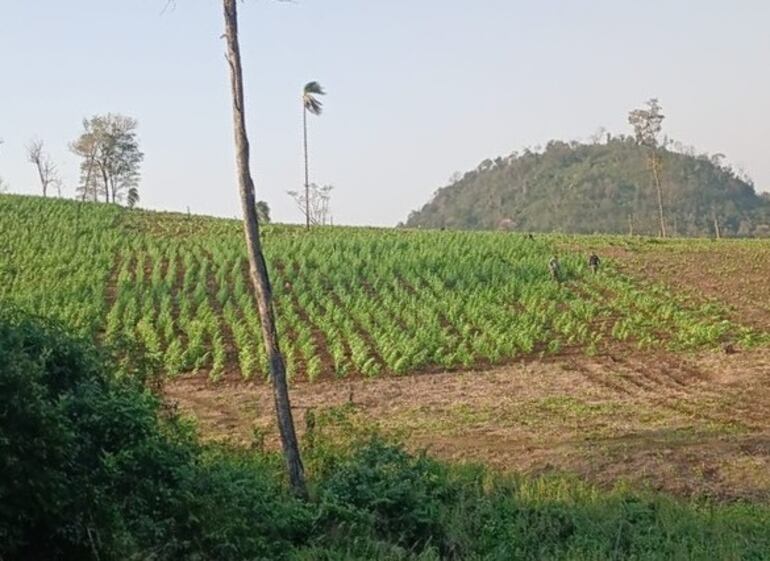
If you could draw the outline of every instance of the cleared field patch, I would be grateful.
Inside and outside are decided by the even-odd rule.
[[[664,283],[673,290],[686,295],[694,302],[712,302],[727,307],[732,320],[766,331],[770,330],[770,240],[740,240],[704,241],[678,240],[661,244],[639,244],[629,251],[617,252],[615,257],[622,270],[637,277]]]
[[[308,409],[317,416],[329,411],[327,431],[336,438],[348,438],[352,432],[377,430],[401,438],[415,449],[424,449],[450,460],[486,462],[502,470],[517,470],[527,473],[572,472],[604,485],[627,479],[629,484],[667,490],[681,495],[707,495],[719,498],[770,498],[770,355],[764,350],[730,355],[711,353],[685,357],[664,353],[593,357],[578,356],[526,361],[494,370],[430,374],[406,378],[353,379],[345,383],[328,381],[296,385],[291,396],[301,432]],[[205,437],[251,443],[255,427],[260,435],[274,435],[272,398],[268,386],[249,383],[210,383],[198,377],[185,377],[166,383],[166,398],[197,417]],[[278,445],[271,436],[266,445]]]

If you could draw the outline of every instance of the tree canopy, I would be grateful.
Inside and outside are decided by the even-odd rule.
[[[83,197],[96,201],[101,195],[106,202],[116,202],[125,200],[129,206],[134,206],[139,201],[138,188],[140,174],[139,170],[144,154],[140,151],[136,131],[138,124],[135,118],[110,113],[106,115],[97,115],[83,121],[83,132],[71,145],[71,151],[81,157],[81,181],[78,190]]]

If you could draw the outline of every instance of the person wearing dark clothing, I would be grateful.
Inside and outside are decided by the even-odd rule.
[[[588,264],[593,273],[596,274],[598,270],[600,264],[600,260],[594,251],[590,256],[588,260]]]

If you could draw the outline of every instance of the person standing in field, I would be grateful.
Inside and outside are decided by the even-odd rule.
[[[592,271],[593,274],[597,274],[600,263],[600,260],[598,256],[595,252],[592,252],[588,259],[588,263],[589,267]]]
[[[549,259],[548,266],[551,277],[555,281],[560,284],[561,283],[560,272],[560,265],[557,257],[554,255]]]

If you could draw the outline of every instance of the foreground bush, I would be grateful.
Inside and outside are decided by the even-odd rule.
[[[295,561],[327,560],[434,561],[441,559],[496,560],[751,560],[770,559],[770,509],[767,505],[687,503],[620,490],[604,492],[569,478],[526,479],[492,474],[479,466],[453,467],[373,438],[342,452],[317,440],[309,458],[312,500],[304,504],[287,493],[279,458],[252,451],[200,446],[192,430],[164,411],[154,396],[130,378],[112,374],[116,367],[104,361],[97,351],[56,328],[0,308],[0,560],[230,560],[287,559]]]
[[[479,466],[451,467],[426,457],[409,455],[399,448],[374,440],[328,471],[318,483],[319,509],[328,525],[324,527],[323,547],[306,548],[296,555],[295,560],[326,559],[437,560],[441,559],[598,561],[603,560],[751,560],[770,559],[770,506],[763,504],[713,504],[705,502],[684,503],[665,496],[641,494],[619,488],[608,493],[569,477],[524,478],[494,474]]]
[[[55,328],[31,321],[14,312],[0,310],[0,559],[125,559],[129,557],[159,559],[267,559],[281,557],[291,544],[301,542],[310,524],[309,510],[289,496],[276,472],[281,465],[237,452],[205,451],[177,419],[160,420],[158,399],[134,383],[111,376],[103,359],[92,349]]]

